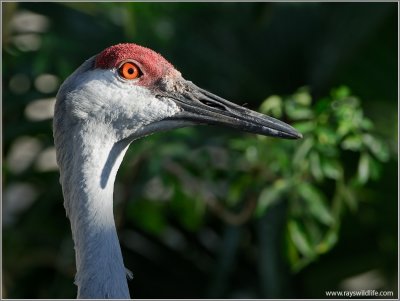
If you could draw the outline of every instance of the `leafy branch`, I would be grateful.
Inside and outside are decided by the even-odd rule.
[[[302,88],[289,97],[271,96],[262,103],[260,110],[264,113],[282,119],[292,120],[293,126],[303,133],[304,139],[298,142],[270,139],[259,135],[257,144],[235,140],[231,146],[246,153],[250,167],[268,170],[275,176],[262,189],[259,195],[256,215],[261,216],[275,203],[285,200],[289,200],[289,209],[286,240],[287,246],[287,255],[293,270],[297,271],[331,249],[337,243],[341,215],[346,207],[354,213],[360,200],[357,196],[357,189],[369,181],[379,179],[381,170],[381,164],[389,160],[388,148],[382,139],[372,132],[374,128],[372,121],[365,117],[359,99],[352,95],[347,87],[343,86],[332,90],[330,96],[314,102],[307,88]],[[358,161],[355,167],[347,164],[348,151]],[[263,181],[261,177],[254,181]]]

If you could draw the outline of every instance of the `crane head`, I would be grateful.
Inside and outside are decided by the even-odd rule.
[[[82,123],[89,124],[101,124],[105,126],[106,130],[112,132],[117,141],[122,140],[130,141],[155,132],[197,124],[221,125],[248,132],[269,136],[291,139],[297,139],[303,136],[288,124],[268,116],[237,105],[196,86],[191,82],[184,79],[181,74],[165,59],[157,53],[147,48],[131,43],[112,45],[80,66],[62,85],[57,96],[56,112],[62,110],[63,118],[68,119],[71,125]]]

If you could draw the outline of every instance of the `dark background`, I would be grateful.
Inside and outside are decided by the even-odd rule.
[[[3,172],[3,298],[74,298],[76,294],[73,278],[75,273],[73,246],[68,221],[65,216],[58,174],[54,161],[51,120],[45,113],[61,82],[86,59],[112,44],[134,42],[151,48],[162,54],[180,70],[185,78],[219,95],[255,109],[271,94],[286,95],[303,86],[308,86],[315,100],[327,95],[332,87],[345,84],[361,99],[363,109],[376,126],[375,131],[384,138],[389,147],[392,159],[383,165],[382,178],[368,183],[363,191],[366,201],[360,201],[357,210],[344,214],[338,243],[333,249],[296,273],[290,272],[284,263],[280,269],[284,290],[265,289],[268,285],[258,270],[260,252],[264,250],[256,238],[260,231],[273,235],[279,232],[282,221],[271,216],[260,219],[253,218],[239,227],[228,225],[204,207],[199,214],[192,214],[196,203],[187,200],[176,209],[167,206],[144,201],[139,214],[131,203],[145,199],[139,187],[158,171],[156,156],[162,156],[153,148],[168,149],[168,140],[181,139],[197,150],[202,144],[239,135],[224,129],[206,128],[156,135],[133,150],[135,160],[125,160],[117,180],[116,193],[126,194],[116,196],[116,217],[125,263],[134,272],[134,279],[129,283],[134,298],[324,298],[326,290],[347,289],[350,278],[371,287],[397,292],[398,280],[397,131],[398,3],[41,3],[2,3],[2,30]],[[45,99],[42,107],[28,107],[39,99]],[[145,158],[139,157],[140,150],[148,152]],[[31,157],[24,166],[20,158]],[[22,145],[26,152],[18,155]]]

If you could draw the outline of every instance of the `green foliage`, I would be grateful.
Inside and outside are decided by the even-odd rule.
[[[313,102],[310,94],[306,88],[302,88],[292,95],[285,97],[271,96],[264,101],[260,108],[262,112],[276,117],[291,119],[293,126],[303,133],[304,138],[299,141],[287,141],[259,136],[257,144],[251,139],[231,142],[231,147],[239,151],[253,154],[247,163],[251,171],[252,167],[266,173],[272,169],[273,177],[266,182],[264,177],[253,177],[253,185],[262,187],[259,197],[256,214],[261,217],[273,203],[289,200],[289,207],[287,233],[288,258],[294,271],[299,270],[322,254],[328,252],[337,242],[343,210],[347,208],[354,211],[358,206],[357,188],[369,181],[379,179],[381,164],[389,159],[389,151],[383,140],[373,133],[373,122],[364,116],[360,100],[352,95],[348,87],[342,86],[332,90],[330,96]],[[346,152],[352,152],[358,160],[358,167],[350,166],[345,162]]]

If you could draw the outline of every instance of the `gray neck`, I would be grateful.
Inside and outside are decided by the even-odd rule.
[[[115,176],[128,146],[127,143],[116,142],[107,128],[101,129],[98,124],[94,125],[86,124],[80,128],[76,125],[61,133],[55,133],[55,138],[57,157],[61,175],[60,179],[63,189],[65,209],[70,220],[75,247],[77,272],[75,282],[78,287],[78,298],[130,298],[127,282],[125,269],[115,226],[113,214],[113,192]]]

